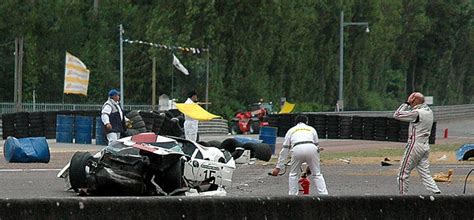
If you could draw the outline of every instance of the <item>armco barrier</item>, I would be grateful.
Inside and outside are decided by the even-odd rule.
[[[320,197],[304,196],[256,197],[97,197],[14,199],[0,199],[0,219],[115,219],[236,219],[472,219],[474,215],[472,211],[474,196],[439,195],[435,196],[397,196],[324,196]]]

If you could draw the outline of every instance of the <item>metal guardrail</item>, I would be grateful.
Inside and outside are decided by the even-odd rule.
[[[27,112],[51,111],[70,110],[101,110],[103,104],[76,104],[54,103],[22,103],[22,111]],[[14,103],[8,103],[2,102],[4,103],[0,103],[0,115],[7,113],[12,113],[16,112]],[[153,109],[152,105],[125,105],[123,110],[151,110]]]

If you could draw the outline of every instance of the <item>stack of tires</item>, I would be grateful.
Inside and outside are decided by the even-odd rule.
[[[138,111],[134,110],[135,111],[131,111],[125,115],[132,123],[132,127],[131,128],[127,128],[125,132],[125,136],[130,136],[141,133],[147,132],[146,125],[141,115]]]
[[[47,111],[43,113],[43,120],[44,130],[44,134],[47,139],[55,139],[56,137],[56,128],[57,112],[53,111]]]
[[[129,136],[134,135],[140,133],[149,132],[153,132],[160,135],[166,135],[178,137],[182,137],[184,133],[182,129],[179,124],[179,121],[173,118],[169,117],[166,113],[162,113],[141,111],[132,111],[127,114],[127,118],[132,121],[132,128],[126,130],[126,135]]]
[[[339,119],[339,127],[340,129],[339,134],[341,139],[349,139],[351,138],[352,130],[351,132],[352,126],[352,117],[350,116],[340,116]]]
[[[374,139],[380,141],[384,141],[386,140],[387,132],[387,118],[385,117],[375,117],[374,120],[374,126],[375,124],[374,131]]]
[[[180,121],[176,120],[166,117],[164,117],[163,123],[160,129],[159,135],[166,135],[178,137],[182,137],[184,134],[183,129],[180,127],[179,122]]]
[[[409,122],[400,121],[399,139],[400,142],[407,142],[408,138],[409,124]]]
[[[327,138],[330,139],[339,139],[340,136],[339,131],[340,131],[339,124],[339,115],[328,115],[326,116],[327,126]]]
[[[44,112],[33,112],[29,114],[29,125],[30,123],[29,132],[29,137],[41,137],[45,136],[44,129]]]
[[[159,134],[162,126],[163,126],[163,123],[166,117],[165,114],[158,114],[154,113],[156,114],[153,120],[153,126],[152,130],[155,134]]]
[[[140,128],[144,127],[146,132],[150,132],[153,130],[154,124],[155,113],[146,111],[139,111],[139,115],[141,116],[142,120],[143,121],[139,123],[141,124],[136,126],[135,125],[132,127],[140,127]],[[139,122],[137,121],[132,120],[134,124],[137,123]]]
[[[213,119],[209,121],[199,121],[199,123],[198,128],[199,126],[198,133],[200,135],[204,134],[211,135],[225,135],[229,133],[228,130],[228,121],[224,119]]]
[[[351,129],[351,133],[352,139],[362,139],[363,135],[363,117],[357,116],[353,116],[352,118]]]
[[[375,119],[372,117],[364,117],[363,120],[363,134],[362,139],[367,140],[372,140],[374,139],[375,123]]]
[[[393,118],[388,118],[387,121],[387,140],[390,141],[399,141],[400,122],[397,120]]]
[[[11,136],[15,136],[15,114],[13,113],[9,113],[5,114],[2,114],[2,135],[3,139],[7,139],[7,137]]]
[[[271,114],[267,116],[267,121],[268,119],[269,126],[274,127],[278,127],[279,125],[279,118],[278,114]]]
[[[296,117],[292,114],[279,114],[279,118],[278,133],[278,137],[283,137],[285,136],[287,131],[294,125],[294,117]]]
[[[24,138],[29,136],[29,119],[28,121],[29,113],[27,112],[19,112],[15,114],[15,127],[14,125],[15,133],[15,137],[20,138]]]
[[[322,114],[309,114],[308,117],[308,125],[309,125],[316,129],[319,138],[326,138],[326,115]]]

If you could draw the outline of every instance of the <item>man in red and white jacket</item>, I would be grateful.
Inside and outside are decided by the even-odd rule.
[[[429,165],[429,154],[430,152],[429,139],[433,122],[433,113],[429,107],[425,102],[424,95],[418,92],[413,92],[408,98],[406,102],[402,104],[395,112],[393,116],[396,119],[401,121],[410,122],[409,129],[409,136],[404,155],[400,165],[398,177],[399,194],[407,194],[408,190],[408,184],[411,171],[416,167],[419,174],[426,189],[435,194],[439,194],[440,191],[430,174]]]

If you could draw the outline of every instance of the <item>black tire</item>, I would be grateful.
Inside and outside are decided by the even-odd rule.
[[[128,129],[124,132],[125,136],[131,136],[141,133],[136,129]]]
[[[202,141],[198,141],[197,143],[205,147],[212,147],[208,142]]]
[[[228,138],[223,141],[219,148],[222,149],[224,149],[232,153],[236,150],[237,147],[242,147],[242,143],[233,138]]]
[[[138,129],[140,128],[144,128],[146,125],[144,121],[133,121],[132,124],[132,128]]]
[[[140,115],[136,115],[138,116],[135,116],[131,118],[126,117],[133,123],[134,122],[144,121],[143,120],[143,119]]]
[[[253,150],[255,158],[260,159],[258,160],[268,161],[271,159],[272,153],[270,146],[267,144],[262,143],[258,143],[253,145]]]
[[[242,134],[242,132],[239,127],[238,124],[238,122],[236,121],[232,121],[230,127],[230,132],[232,135],[241,134]]]
[[[257,144],[255,143],[250,142],[243,144],[242,148],[244,148],[246,150],[253,150],[255,146],[253,146]]]
[[[222,143],[222,142],[215,140],[210,140],[212,141],[208,141],[208,144],[213,147],[220,148],[220,147]]]
[[[72,189],[77,192],[79,188],[86,188],[87,186],[87,174],[85,170],[85,168],[89,161],[93,158],[90,152],[76,152],[72,157],[70,162],[69,173],[69,179],[71,186]]]
[[[136,117],[136,116],[140,116],[139,112],[135,110],[132,111],[126,114],[126,117],[130,119]]]
[[[234,159],[235,160],[241,157],[244,152],[244,149],[240,148],[237,149],[231,154]]]
[[[169,167],[165,172],[164,180],[163,185],[163,190],[168,193],[169,193],[177,189],[182,187],[183,183],[183,163],[180,158],[179,160]]]

